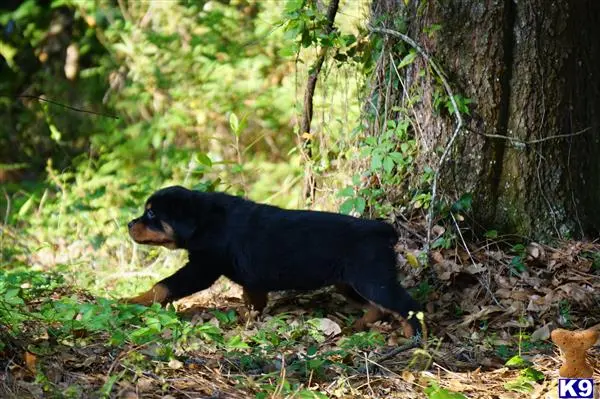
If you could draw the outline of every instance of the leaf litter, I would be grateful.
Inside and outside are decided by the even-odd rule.
[[[144,329],[150,339],[140,344],[129,338],[115,344],[111,329],[75,328],[65,334],[65,319],[49,324],[34,318],[25,321],[17,334],[5,320],[0,330],[3,346],[0,352],[0,396],[8,398],[76,397],[147,398],[268,398],[275,397],[388,398],[445,397],[498,398],[555,398],[560,354],[548,339],[552,328],[587,328],[600,325],[598,244],[566,240],[553,248],[533,242],[519,249],[497,240],[433,250],[427,267],[414,267],[419,264],[419,243],[406,234],[397,246],[402,282],[420,299],[427,298],[428,340],[424,347],[407,349],[380,363],[376,360],[405,341],[399,335],[399,323],[391,318],[376,322],[368,333],[352,334],[346,329],[362,312],[329,288],[313,293],[272,293],[265,314],[244,316],[240,287],[224,279],[210,289],[178,302],[179,322],[160,321],[154,328],[151,320],[161,314],[137,317],[127,334]],[[28,312],[37,313],[49,302],[69,300],[78,304],[96,304],[99,300],[82,291],[61,284],[46,295],[27,298],[25,305]],[[509,359],[518,357],[525,363],[518,367],[510,366]],[[79,312],[72,319],[81,323],[87,316]],[[590,357],[597,362],[600,352],[593,347]],[[113,302],[114,312],[123,311]]]

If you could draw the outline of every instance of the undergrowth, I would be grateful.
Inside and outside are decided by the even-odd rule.
[[[75,389],[62,383],[51,383],[45,376],[52,362],[62,362],[72,348],[84,348],[99,344],[109,353],[118,353],[125,370],[110,372],[104,385],[95,388],[99,397],[110,396],[112,385],[131,378],[145,370],[176,369],[209,362],[215,354],[242,384],[248,385],[248,378],[254,381],[250,385],[258,398],[270,397],[276,389],[281,396],[308,397],[328,397],[310,387],[310,382],[323,380],[338,374],[354,374],[357,366],[352,359],[362,351],[377,348],[383,344],[384,337],[375,331],[351,335],[334,343],[329,340],[320,319],[309,317],[304,319],[292,318],[284,314],[275,316],[266,321],[259,328],[249,328],[239,321],[234,310],[210,309],[207,321],[179,317],[172,307],[165,309],[156,304],[150,307],[122,304],[111,299],[94,297],[68,287],[60,274],[38,272],[19,268],[0,273],[0,313],[2,341],[0,351],[5,359],[25,358],[25,366],[37,381],[47,381],[43,388],[49,396],[63,395]]]

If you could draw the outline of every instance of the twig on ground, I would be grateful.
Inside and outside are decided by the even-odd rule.
[[[453,221],[464,248],[468,255],[471,262],[473,266],[477,266],[471,252],[468,247],[465,241],[457,221],[453,213],[451,211],[450,214]],[[501,309],[505,309],[505,306],[501,305],[500,303],[494,295],[491,289],[488,284],[483,281],[482,279],[477,276],[477,280],[478,280],[481,286],[483,286],[497,306],[499,306]]]
[[[418,347],[418,341],[414,339],[411,339],[410,341],[405,344],[398,347],[385,354],[380,357],[375,361],[370,361],[371,363],[378,364],[391,358],[397,355],[402,352],[409,350],[413,348]]]
[[[424,243],[426,242],[426,238],[421,235],[411,228],[405,223],[398,220],[396,220],[396,223],[405,230],[409,233],[415,237],[420,241]]]
[[[365,366],[367,381],[367,385],[371,394],[371,396],[375,396],[375,394],[372,388],[371,383],[370,374],[368,364],[368,358],[366,352],[363,352],[364,357],[365,361]]]

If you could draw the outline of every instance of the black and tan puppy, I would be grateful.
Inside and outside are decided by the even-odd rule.
[[[172,275],[159,282],[149,291],[127,301],[146,305],[156,302],[163,304],[208,288],[222,275],[243,286],[245,304],[261,311],[266,305],[268,291],[291,290],[312,290],[333,284],[350,298],[366,304],[368,309],[364,316],[355,323],[354,327],[359,330],[382,317],[384,311],[409,320],[404,325],[405,336],[420,333],[420,325],[415,316],[408,318],[410,312],[417,312],[421,308],[397,281],[395,265],[396,256],[393,247],[397,240],[396,231],[387,223],[326,212],[291,210],[256,203],[223,193],[204,193],[175,186],[159,190],[148,199],[142,216],[131,221],[128,226],[131,237],[138,243],[186,249],[189,255],[188,263]]]

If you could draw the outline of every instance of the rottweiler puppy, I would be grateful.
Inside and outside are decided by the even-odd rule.
[[[397,281],[394,246],[398,238],[394,227],[384,222],[319,211],[287,210],[254,202],[229,194],[192,191],[180,186],[172,186],[156,192],[146,201],[144,214],[128,223],[129,233],[136,243],[162,246],[172,249],[180,248],[188,250],[188,263],[172,275],[155,284],[149,291],[126,301],[146,305],[156,302],[164,304],[208,288],[222,275],[242,286],[245,304],[260,312],[267,305],[267,292],[285,290],[312,290],[333,284],[350,299],[365,304],[368,312],[352,326],[359,330],[378,320],[387,312],[404,319],[404,335],[410,336],[421,333],[420,324],[414,315],[409,318],[409,314],[421,310],[420,306]]]

